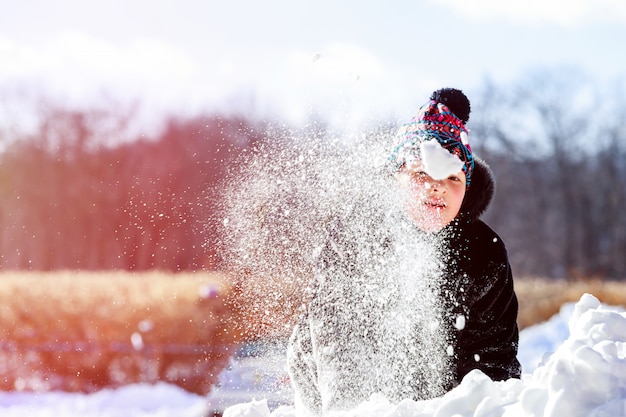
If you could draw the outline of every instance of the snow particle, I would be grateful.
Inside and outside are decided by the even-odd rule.
[[[198,291],[199,295],[202,299],[206,299],[215,298],[219,293],[219,288],[214,284],[205,284],[200,287]]]
[[[138,351],[143,349],[144,345],[143,339],[140,333],[134,332],[131,336],[131,343],[134,349]]]
[[[480,362],[480,355],[478,354],[474,354],[474,358],[475,362]]]
[[[145,319],[138,323],[138,329],[143,333],[151,331],[154,327],[154,324],[152,320],[148,319]]]
[[[454,326],[457,330],[463,330],[465,327],[466,320],[464,315],[458,315],[456,318]]]
[[[465,146],[469,145],[468,133],[467,135],[467,133],[463,131],[460,135],[461,141]]]
[[[451,357],[454,355],[454,349],[452,345],[448,345],[447,349],[446,350],[447,355]]]

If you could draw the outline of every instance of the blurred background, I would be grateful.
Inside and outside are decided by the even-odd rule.
[[[394,2],[269,1],[262,4],[249,1],[99,1],[57,0],[44,3],[28,0],[13,5],[0,21],[0,268],[43,270],[65,269],[188,270],[211,268],[212,236],[205,223],[220,192],[215,186],[236,152],[266,138],[263,128],[274,123],[298,128],[314,122],[335,134],[354,134],[407,121],[433,90],[445,85],[461,88],[471,97],[473,112],[469,123],[473,147],[492,165],[498,180],[498,196],[487,218],[507,241],[516,273],[560,278],[575,274],[622,278],[625,271],[626,220],[620,214],[624,199],[624,129],[626,56],[620,52],[626,33],[626,6],[611,0],[500,2],[487,0]]]
[[[198,309],[179,319],[185,321],[212,305],[204,320],[233,320],[223,307],[230,293],[221,286],[219,240],[209,219],[220,206],[220,184],[243,150],[272,139],[271,128],[304,129],[314,126],[329,137],[362,135],[382,130],[391,131],[410,118],[433,90],[445,86],[460,88],[471,98],[470,137],[473,150],[490,164],[497,178],[497,196],[485,218],[505,240],[520,288],[531,278],[553,281],[623,281],[626,277],[626,181],[626,55],[622,52],[626,31],[626,5],[614,0],[557,0],[503,1],[491,0],[353,1],[135,0],[131,1],[27,0],[16,2],[0,1],[7,12],[0,14],[0,266],[4,298],[17,299],[34,287],[51,286],[57,271],[73,271],[64,293],[90,294],[92,283],[110,279],[106,271],[129,272],[127,279],[114,278],[117,292],[108,300],[126,307],[107,311],[85,323],[85,310],[68,313],[80,328],[95,328],[104,340],[93,350],[107,350],[118,337],[129,350],[117,349],[137,370],[135,379],[106,378],[83,389],[140,379],[181,381],[194,370],[195,355],[186,366],[138,367],[134,353],[146,347],[134,337],[140,323],[167,298],[156,294],[155,303],[133,308],[138,274],[162,271],[148,286],[176,279],[201,279],[185,293]],[[80,340],[96,340],[82,329],[67,337],[38,328],[29,332],[4,332],[4,363],[21,360],[25,352],[56,352],[62,343],[74,353]],[[36,379],[24,379],[37,363],[46,370],[52,360],[39,356],[18,372],[2,366],[6,389],[77,388],[53,383],[44,370]],[[193,354],[216,363],[216,375],[230,353],[220,352],[219,361],[197,346],[235,343],[243,337],[212,330],[212,339],[188,337]],[[52,295],[44,290],[39,299],[13,303],[2,316],[8,327],[23,328],[34,305]],[[104,331],[104,322],[115,315],[133,314],[132,321],[119,320],[125,332]],[[57,304],[42,302],[53,316],[65,298],[59,294]],[[173,344],[177,336],[163,331],[158,343]],[[205,393],[211,385],[203,382],[189,389]],[[29,271],[38,277],[25,279],[19,273]],[[9,349],[23,352],[6,360]],[[35,333],[43,339],[28,346]],[[207,332],[201,325],[189,332]],[[101,365],[111,374],[110,361]]]

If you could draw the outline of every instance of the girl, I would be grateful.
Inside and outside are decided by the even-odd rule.
[[[296,396],[296,408],[310,415],[322,415],[331,411],[350,409],[378,391],[396,402],[404,398],[423,399],[441,395],[458,384],[466,374],[477,368],[496,381],[520,377],[521,368],[516,358],[518,342],[517,312],[518,306],[506,248],[500,237],[479,218],[487,208],[494,194],[494,178],[487,165],[472,154],[465,125],[470,113],[469,101],[459,89],[442,89],[435,92],[412,120],[400,129],[389,162],[399,186],[408,197],[405,206],[407,216],[419,239],[437,243],[437,251],[413,251],[414,256],[429,254],[437,258],[434,267],[421,275],[438,277],[427,286],[432,292],[433,304],[411,297],[416,314],[394,315],[390,322],[374,311],[389,309],[389,299],[381,302],[374,283],[362,278],[369,273],[358,266],[359,250],[347,240],[339,224],[332,229],[327,244],[320,257],[319,271],[311,291],[311,302],[291,337],[288,352],[288,368]],[[403,329],[407,339],[394,344],[394,351],[385,348],[386,340],[390,339],[389,323],[409,322]],[[389,240],[378,239],[367,256],[391,252]],[[351,304],[351,295],[370,293]],[[368,290],[354,292],[355,285]],[[379,365],[384,362],[392,364],[382,369]],[[361,303],[356,312],[353,303]],[[443,360],[434,360],[440,353]]]

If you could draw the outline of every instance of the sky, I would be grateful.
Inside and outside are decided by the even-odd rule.
[[[9,91],[33,91],[72,106],[108,100],[120,103],[138,103],[145,113],[156,115],[165,113],[234,112],[298,123],[320,114],[332,124],[352,126],[390,115],[407,118],[440,86],[459,87],[471,96],[487,80],[507,84],[536,69],[575,68],[602,82],[621,79],[626,72],[623,42],[626,38],[626,3],[620,0],[395,0],[385,1],[363,0],[174,0],[19,0],[0,0],[4,13],[0,14],[0,94],[5,106]]]

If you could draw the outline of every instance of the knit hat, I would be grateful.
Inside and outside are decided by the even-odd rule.
[[[470,108],[470,102],[463,92],[457,89],[443,88],[432,93],[429,101],[421,107],[411,121],[400,128],[396,136],[397,142],[389,159],[394,169],[398,170],[405,164],[413,160],[420,160],[424,164],[424,168],[429,175],[435,179],[442,179],[461,170],[466,174],[466,186],[469,187],[474,166],[474,160],[468,138],[468,131],[464,125],[469,120]]]

